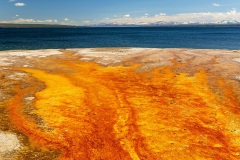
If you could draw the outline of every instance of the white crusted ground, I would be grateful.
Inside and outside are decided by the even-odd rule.
[[[18,59],[16,61],[16,58],[23,57],[23,58],[27,58],[29,59],[35,57],[44,58],[49,56],[63,54],[62,52],[56,49],[48,49],[44,50],[32,50],[16,51],[0,51],[0,66],[8,66],[14,64]]]
[[[79,55],[83,56],[84,57],[80,59],[83,61],[91,61],[94,59],[95,59],[94,61],[99,64],[105,65],[117,63],[123,62],[122,61],[125,57],[129,55],[133,55],[142,51],[147,50],[144,48],[126,48],[120,49],[122,48],[117,49],[97,48],[99,49],[91,48],[87,48],[83,49],[68,49]],[[149,48],[148,50],[150,50]]]
[[[234,60],[240,63],[240,58],[235,58]]]
[[[0,131],[0,153],[2,153],[11,152],[19,149],[20,147],[21,146],[19,141],[16,135],[11,133],[7,133]]]
[[[16,51],[6,51],[0,52],[0,54],[4,54],[12,56],[23,56],[38,57],[46,57],[48,56],[62,54],[62,52],[57,49],[47,49],[45,50],[32,50]]]

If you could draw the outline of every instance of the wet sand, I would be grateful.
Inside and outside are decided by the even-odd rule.
[[[36,159],[40,160],[65,159],[157,159],[240,159],[240,50],[168,49],[127,48],[89,48],[85,49],[49,50],[21,51],[0,51],[0,159]]]

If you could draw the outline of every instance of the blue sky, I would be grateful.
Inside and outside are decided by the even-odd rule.
[[[203,0],[199,1],[187,0],[118,0],[120,1],[112,0],[0,0],[0,22],[19,23],[52,23],[67,24],[82,25],[104,23],[149,23],[157,21],[172,21],[187,22],[200,21],[204,22],[228,20],[233,20],[240,21],[240,15],[238,11],[240,8],[240,0]]]

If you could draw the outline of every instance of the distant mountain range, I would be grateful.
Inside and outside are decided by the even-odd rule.
[[[72,28],[91,27],[155,27],[174,26],[240,26],[240,21],[227,21],[223,20],[225,21],[211,23],[207,23],[191,22],[183,22],[183,23],[171,21],[168,22],[162,21],[157,22],[153,23],[148,23],[142,22],[137,24],[131,23],[127,24],[115,23],[104,23],[88,26],[77,26],[69,25],[51,24],[25,24],[7,23],[0,23],[0,28]]]
[[[112,27],[117,26],[130,26],[128,27],[135,26],[147,26],[151,27],[151,26],[155,27],[168,26],[211,26],[229,26],[227,25],[236,26],[240,26],[240,21],[229,21],[223,20],[225,21],[217,22],[208,23],[194,22],[178,22],[170,21],[166,22],[164,21],[160,21],[152,23],[149,23],[141,22],[137,24],[131,23],[127,24],[115,23],[104,23],[96,25],[94,26],[108,26]]]

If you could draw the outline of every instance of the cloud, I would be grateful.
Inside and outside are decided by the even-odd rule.
[[[166,16],[166,13],[160,13],[159,16]]]
[[[124,16],[125,18],[129,18],[130,16],[130,14],[125,14]]]
[[[66,21],[69,21],[69,19],[67,18],[63,19]]]
[[[126,24],[135,24],[139,25],[144,24],[150,24],[163,22],[163,23],[167,22],[171,22],[184,24],[191,23],[199,23],[203,24],[208,23],[216,23],[224,21],[239,21],[240,23],[240,12],[236,12],[238,11],[235,9],[230,10],[232,11],[224,12],[209,12],[189,13],[183,13],[171,15],[168,15],[164,13],[160,13],[154,16],[129,17],[127,19],[126,16],[122,17],[115,17],[111,19],[105,19],[100,22],[100,23],[113,24],[117,24],[121,25]]]
[[[219,7],[221,5],[217,3],[213,3],[211,4],[215,7]]]
[[[89,24],[91,22],[89,20],[88,20],[81,21],[85,24]]]
[[[16,0],[9,0],[9,2],[14,2],[18,0]]]
[[[23,3],[15,3],[15,6],[20,7],[25,6],[25,4]]]

